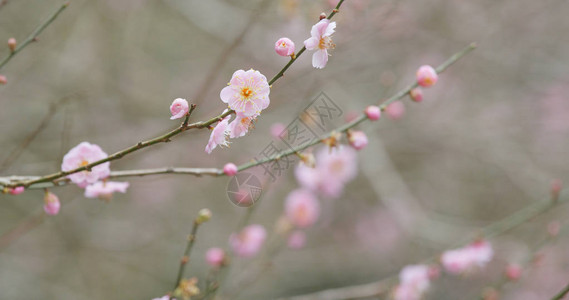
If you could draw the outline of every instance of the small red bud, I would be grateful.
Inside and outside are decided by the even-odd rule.
[[[8,46],[11,52],[14,52],[16,48],[17,44],[16,39],[14,38],[9,38],[8,41]]]

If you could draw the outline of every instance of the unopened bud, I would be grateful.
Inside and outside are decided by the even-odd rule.
[[[44,201],[44,211],[49,215],[57,215],[59,212],[61,204],[57,196],[54,194],[46,190],[45,192]]]
[[[561,191],[562,187],[562,181],[559,179],[554,179],[551,185],[551,193],[552,199],[557,200]]]
[[[7,83],[7,79],[6,76],[2,75],[0,75],[0,84],[5,84]]]
[[[17,42],[15,38],[9,38],[8,41],[8,46],[11,52],[14,52],[16,48],[17,44]]]
[[[560,222],[557,220],[550,222],[547,227],[548,235],[549,233],[550,237],[555,237],[559,234],[561,226]]]
[[[423,93],[422,89],[417,87],[418,88],[411,89],[409,93],[411,99],[415,102],[421,102],[423,99]]]
[[[319,17],[319,20],[322,20],[327,18],[327,17],[326,13],[322,12]]]
[[[518,280],[521,276],[523,270],[521,266],[518,264],[510,264],[506,266],[505,275],[508,279],[514,281]]]
[[[206,208],[199,210],[198,217],[196,218],[196,222],[199,224],[201,224],[210,220],[212,216],[212,214],[210,210]]]

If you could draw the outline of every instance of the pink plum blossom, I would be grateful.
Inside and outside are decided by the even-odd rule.
[[[129,186],[129,182],[98,181],[96,183],[86,186],[84,196],[87,198],[97,198],[108,201],[112,198],[112,194],[116,192],[125,193]]]
[[[289,235],[287,242],[287,246],[291,249],[297,250],[302,248],[305,246],[306,242],[306,235],[303,231],[297,230],[296,230]]]
[[[278,40],[275,44],[275,52],[281,56],[292,56],[295,52],[295,45],[293,41],[288,38],[284,37]]]
[[[420,86],[427,87],[433,86],[438,80],[438,76],[436,70],[432,67],[428,65],[423,65],[417,70],[416,74],[416,78],[417,82]]]
[[[431,275],[430,267],[426,265],[408,265],[402,269],[399,275],[400,284],[396,287],[394,295],[394,299],[399,300],[417,300],[421,299],[424,293],[426,292],[430,285],[430,273]]]
[[[373,121],[378,121],[381,115],[381,109],[377,106],[369,106],[365,109],[365,113],[368,118]]]
[[[522,266],[518,264],[515,263],[511,263],[506,266],[505,273],[506,277],[510,280],[517,280],[521,277],[523,270]]]
[[[184,99],[180,98],[176,98],[172,103],[170,107],[170,111],[172,115],[173,116],[169,119],[178,119],[184,117],[189,111],[189,106],[188,102]]]
[[[236,175],[238,171],[238,167],[234,164],[232,163],[228,163],[224,165],[223,170],[224,174],[228,176],[234,176]]]
[[[346,183],[352,180],[357,174],[357,156],[355,151],[349,147],[339,147],[332,149],[325,147],[319,150],[316,154],[316,166],[313,168],[300,163],[295,170],[295,175],[297,180],[301,186],[310,190],[320,193],[325,196],[335,198],[340,196]]]
[[[57,215],[59,212],[61,205],[58,197],[54,194],[46,191],[44,198],[44,207],[43,207],[46,214],[51,215]]]
[[[108,155],[97,145],[86,142],[83,142],[73,148],[64,156],[62,164],[62,171],[70,171],[77,168],[82,167],[99,160],[106,158]],[[74,183],[83,188],[98,181],[107,177],[110,173],[110,162],[106,162],[99,165],[92,167],[91,171],[83,171],[68,175],[67,177]]]
[[[483,240],[477,241],[465,247],[444,252],[441,258],[441,262],[448,273],[455,274],[459,274],[468,272],[485,266],[493,258],[493,250],[489,242]]]
[[[25,190],[26,189],[22,186],[18,186],[20,187],[17,187],[9,189],[9,193],[12,195],[17,195],[23,193]]]
[[[225,260],[225,253],[223,249],[219,248],[211,248],[207,250],[206,255],[206,261],[210,266],[215,267],[219,267],[223,265]]]
[[[229,128],[228,123],[231,115],[228,115],[217,124],[212,131],[208,143],[205,148],[205,150],[209,155],[218,145],[228,147],[229,143],[227,139],[229,135]]]
[[[354,149],[359,150],[360,150],[366,147],[368,143],[368,139],[365,133],[361,131],[351,131],[348,136],[348,140],[350,144]]]
[[[422,89],[417,87],[418,88],[411,89],[409,93],[411,99],[416,102],[421,102],[423,99],[423,93]]]
[[[266,237],[266,231],[262,225],[255,224],[244,227],[239,234],[234,233],[230,236],[229,243],[233,251],[237,256],[245,258],[251,257],[255,255],[259,252],[263,245],[265,241]]]
[[[335,22],[331,22],[327,19],[322,19],[316,24],[312,27],[311,32],[311,37],[303,42],[307,50],[316,50],[312,58],[312,63],[313,67],[321,69],[325,67],[327,63],[328,59],[328,49],[333,49],[335,46],[332,41],[331,36],[335,31],[336,24]]]
[[[405,108],[404,104],[400,101],[396,101],[388,105],[385,109],[386,112],[389,117],[394,120],[398,120],[398,119],[402,118],[405,112]]]
[[[223,88],[220,94],[220,97],[223,102],[228,104],[229,108],[233,110],[237,113],[245,117],[250,117],[259,115],[261,111],[267,108],[270,103],[269,95],[270,93],[270,88],[265,76],[258,71],[252,69],[247,71],[240,70],[235,71],[227,87]]]
[[[285,201],[285,212],[287,217],[292,224],[300,228],[305,228],[314,224],[318,219],[320,212],[320,205],[317,198],[309,190],[303,189],[297,189],[290,192]]]
[[[235,119],[230,123],[228,128],[229,132],[229,137],[232,138],[237,138],[246,135],[249,130],[249,129],[253,127],[253,122],[255,121],[256,117],[257,116],[246,117],[240,114],[237,114]]]

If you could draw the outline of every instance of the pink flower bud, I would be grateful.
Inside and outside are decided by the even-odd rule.
[[[14,187],[16,188],[9,189],[9,193],[12,195],[17,195],[23,193],[25,189],[23,186],[18,186],[20,187]]]
[[[423,99],[423,92],[421,88],[415,88],[411,90],[410,90],[409,94],[412,100],[416,102],[421,102]]]
[[[295,51],[295,45],[293,41],[288,38],[284,37],[278,40],[275,44],[275,52],[281,56],[289,56],[294,55]]]
[[[11,52],[14,52],[16,48],[17,44],[16,39],[14,38],[9,38],[8,41],[8,46]]]
[[[0,84],[6,84],[7,82],[7,77],[3,75],[0,75]]]
[[[428,65],[423,65],[417,70],[416,75],[417,82],[420,86],[427,87],[433,86],[438,81],[438,77],[437,73],[434,68]]]
[[[521,276],[523,270],[521,266],[518,264],[510,264],[506,266],[505,274],[507,278],[514,281],[519,279]]]
[[[557,199],[562,189],[562,181],[559,179],[554,179],[551,185],[551,191],[552,197],[553,199]]]
[[[289,237],[287,242],[287,246],[291,249],[297,250],[303,248],[306,242],[306,236],[304,232],[299,230],[292,232]]]
[[[379,119],[381,115],[381,109],[377,106],[369,106],[365,109],[365,113],[368,118],[373,121],[379,120]]]
[[[387,114],[391,119],[396,120],[400,119],[404,114],[405,112],[405,108],[404,104],[400,101],[396,101],[388,105],[385,110]]]
[[[284,124],[280,123],[275,123],[271,125],[270,130],[271,136],[274,138],[280,138],[280,137],[285,135],[286,133],[286,127]]]
[[[172,103],[170,107],[170,111],[172,115],[171,120],[176,119],[178,119],[184,117],[189,111],[189,106],[188,102],[184,99],[180,98],[176,98]]]
[[[225,261],[225,253],[223,249],[219,248],[211,248],[207,250],[206,255],[206,261],[210,266],[215,267],[219,267],[223,265]]]
[[[359,150],[360,150],[367,146],[368,142],[368,139],[364,132],[360,131],[350,131],[348,135],[348,140],[350,144],[354,149]]]
[[[228,163],[223,167],[223,171],[225,175],[230,176],[234,176],[236,175],[238,171],[238,167],[234,164],[232,163]]]
[[[57,196],[54,194],[50,192],[46,191],[44,198],[44,211],[49,215],[57,215],[60,209],[61,204]]]

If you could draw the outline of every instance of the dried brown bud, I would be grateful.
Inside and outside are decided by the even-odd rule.
[[[319,17],[319,20],[323,20],[323,19],[327,18],[327,17],[326,13],[322,12]]]
[[[14,52],[16,48],[17,44],[17,42],[15,38],[9,38],[8,41],[8,46],[11,52]]]

